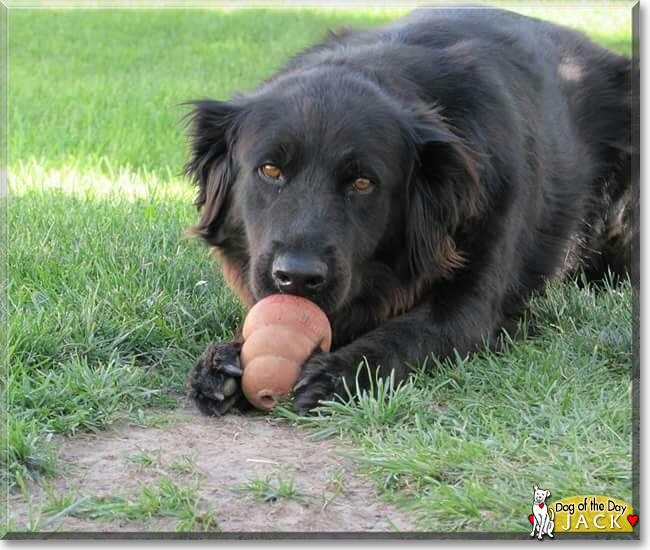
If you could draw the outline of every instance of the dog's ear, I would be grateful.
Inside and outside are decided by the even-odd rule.
[[[538,490],[538,486],[536,485],[534,485],[534,491],[537,491]]]
[[[238,128],[238,124],[242,108],[231,103],[209,100],[189,101],[193,108],[187,117],[190,137],[190,159],[185,166],[184,172],[199,186],[195,204],[201,211],[199,223],[190,229],[191,233],[204,239],[213,245],[218,246],[223,238],[222,231],[229,193],[235,175],[231,156],[231,152]]]
[[[484,199],[481,187],[477,160],[471,150],[435,109],[416,118],[407,129],[407,140],[412,148],[413,163],[411,177],[409,178],[405,213],[407,246],[412,273],[428,273],[435,277],[448,277],[466,262],[462,252],[457,249],[454,237],[461,226],[480,212]]]
[[[546,498],[548,498],[552,495],[551,494],[550,490],[546,490]]]

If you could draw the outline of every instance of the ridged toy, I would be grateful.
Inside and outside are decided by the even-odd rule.
[[[243,370],[242,387],[245,396],[257,409],[270,410],[276,405],[278,401],[287,397],[298,379],[301,367],[312,352],[319,347],[326,352],[330,350],[332,337],[331,326],[325,313],[314,303],[304,298],[286,294],[275,294],[262,299],[253,306],[246,317],[243,328],[243,337],[244,341],[240,357]]]

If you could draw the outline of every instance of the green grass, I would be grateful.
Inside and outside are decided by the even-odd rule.
[[[181,101],[207,96],[223,99],[266,78],[291,55],[340,24],[379,25],[402,12],[346,10],[240,10],[10,10],[9,15],[9,261],[6,394],[9,410],[8,429],[1,434],[0,475],[15,491],[17,481],[42,478],[57,471],[51,445],[52,435],[96,431],[122,418],[144,424],[147,407],[173,407],[194,359],[212,339],[230,338],[242,317],[242,308],[214,272],[204,249],[184,236],[184,229],[196,220],[191,186],[178,175],[188,154],[180,118],[187,112]],[[367,397],[357,404],[332,405],[311,423],[321,434],[344,433],[359,444],[358,462],[396,499],[408,499],[424,525],[438,529],[521,528],[520,503],[528,501],[531,484],[553,483],[554,497],[597,487],[623,500],[630,494],[629,371],[631,294],[628,287],[595,294],[566,285],[554,287],[535,306],[540,334],[499,355],[486,353],[437,368],[434,374],[392,389],[384,403]],[[585,10],[522,8],[523,12],[560,21],[587,31],[603,44],[626,54],[630,51],[629,9]]]
[[[250,496],[260,501],[268,503],[275,502],[280,499],[302,499],[304,497],[293,480],[285,474],[280,473],[275,475],[269,475],[263,478],[256,477],[240,485],[238,489],[239,493]]]
[[[169,464],[163,464],[162,448],[152,450],[140,449],[127,457],[127,462],[135,467],[140,471],[146,471],[151,469],[157,472],[167,475],[171,473],[178,476],[183,476],[197,473],[197,466],[194,457],[190,454],[184,454],[180,459]]]
[[[67,515],[99,522],[125,521],[133,524],[134,529],[154,520],[164,518],[172,518],[177,521],[175,531],[218,531],[218,524],[213,515],[204,509],[206,505],[197,494],[199,487],[198,482],[190,484],[185,483],[181,486],[168,478],[161,478],[156,486],[142,484],[137,492],[103,497],[70,494],[50,496],[50,501],[43,511],[47,523],[53,524],[59,519]]]
[[[138,469],[145,470],[149,468],[160,468],[162,465],[162,450],[161,448],[151,451],[141,449],[129,456],[127,460],[130,464],[135,465]]]

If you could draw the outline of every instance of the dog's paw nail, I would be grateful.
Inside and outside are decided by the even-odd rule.
[[[307,385],[307,380],[305,379],[301,379],[303,380],[298,381],[296,385],[292,388],[294,392],[299,390]]]
[[[310,408],[306,407],[299,407],[297,411],[298,415],[301,416],[307,416],[310,412]]]
[[[243,372],[241,368],[233,364],[225,364],[223,365],[222,366],[222,370],[226,373],[232,376],[242,376]]]
[[[227,378],[223,384],[222,390],[223,394],[227,397],[231,396],[236,393],[238,387],[238,383],[232,378]]]

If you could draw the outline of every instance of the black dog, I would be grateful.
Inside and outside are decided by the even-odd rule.
[[[632,129],[632,62],[627,58],[604,50],[579,33],[555,25],[503,11],[480,9],[434,9],[417,11],[385,28],[340,33],[294,57],[285,68],[257,89],[227,102],[198,100],[192,113],[192,156],[186,171],[197,181],[201,218],[194,231],[219,253],[226,280],[247,305],[277,291],[302,295],[319,304],[331,319],[334,333],[333,353],[312,353],[293,392],[297,409],[303,413],[341,390],[344,378],[352,388],[357,369],[363,358],[383,376],[394,370],[398,380],[430,354],[466,353],[495,341],[501,330],[510,328],[533,291],[541,288],[547,278],[571,273],[579,266],[594,278],[609,270],[622,275],[631,266],[632,240],[638,236],[638,204],[631,187]],[[221,414],[239,401],[238,341],[212,345],[190,374],[190,394],[204,413]]]

